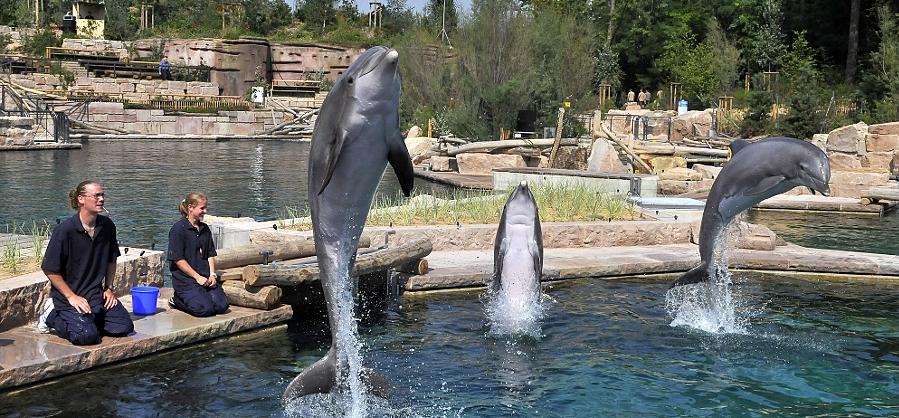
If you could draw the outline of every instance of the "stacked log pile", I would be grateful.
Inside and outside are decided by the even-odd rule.
[[[279,306],[283,293],[281,287],[293,287],[319,280],[319,270],[316,260],[314,243],[311,239],[288,240],[267,246],[250,245],[220,250],[217,259],[218,266],[223,269],[219,272],[219,279],[226,295],[233,305],[269,310]],[[358,276],[392,268],[412,274],[422,274],[427,272],[427,262],[424,258],[432,251],[430,240],[425,237],[416,238],[400,244],[372,249],[370,238],[364,234],[360,241],[353,275]]]

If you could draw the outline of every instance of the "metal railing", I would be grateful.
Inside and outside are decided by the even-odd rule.
[[[44,138],[52,138],[52,142],[65,143],[70,143],[68,116],[64,112],[51,110],[42,99],[33,97],[23,97],[16,90],[5,84],[0,84],[0,115],[9,116],[31,117],[32,121],[32,128],[37,133],[45,133]],[[47,142],[41,140],[37,142]]]

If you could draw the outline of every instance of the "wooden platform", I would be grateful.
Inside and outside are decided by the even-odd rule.
[[[465,175],[453,172],[438,172],[415,169],[414,172],[416,176],[422,178],[439,183],[467,189],[484,190],[493,190],[493,175]]]
[[[759,203],[755,208],[761,210],[777,210],[794,211],[817,212],[837,212],[882,215],[886,211],[892,208],[892,205],[885,205],[860,202],[859,199],[844,197],[832,197],[816,195],[778,195],[765,200]]]
[[[864,190],[861,197],[863,204],[866,201],[876,203],[883,201],[887,201],[895,203],[899,201],[899,185],[895,186],[888,186],[876,187]]]

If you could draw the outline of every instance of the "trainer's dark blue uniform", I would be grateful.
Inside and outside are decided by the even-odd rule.
[[[133,331],[134,325],[126,309],[119,303],[110,310],[105,310],[103,294],[104,279],[109,263],[114,263],[120,254],[117,240],[115,224],[107,217],[97,215],[93,240],[82,225],[79,215],[75,214],[54,228],[41,267],[43,271],[60,274],[66,283],[75,294],[86,299],[91,307],[91,314],[82,314],[77,312],[58,289],[51,286],[51,294],[54,304],[54,309],[46,320],[47,325],[56,330],[58,334],[76,345],[97,344],[100,340],[101,330],[104,335],[119,336],[126,335]]]
[[[203,286],[180,270],[174,263],[179,260],[186,260],[191,267],[200,275],[207,278],[211,275],[207,258],[216,256],[216,252],[210,229],[204,222],[198,222],[198,227],[194,227],[185,217],[170,228],[169,237],[168,259],[175,293],[174,302],[176,308],[199,317],[205,317],[226,312],[229,306],[229,302],[220,285],[211,288]]]

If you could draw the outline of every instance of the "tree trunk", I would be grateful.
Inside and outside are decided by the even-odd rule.
[[[311,239],[304,239],[294,240],[290,239],[281,242],[263,245],[249,245],[218,250],[218,254],[216,258],[216,267],[222,270],[254,264],[262,264],[264,261],[264,256],[260,254],[260,251],[269,250],[273,252],[269,257],[269,261],[274,261],[313,256],[315,253],[314,241]],[[359,247],[366,248],[370,246],[370,237],[364,235],[359,241]]]
[[[269,286],[259,287],[247,285],[243,282],[237,281],[226,281],[221,286],[230,303],[234,305],[258,309],[271,310],[279,305],[282,292],[280,288],[276,286]]]
[[[523,146],[538,147],[548,147],[554,145],[555,140],[551,138],[546,139],[540,138],[541,139],[518,140],[514,139],[499,141],[487,141],[475,142],[451,148],[447,150],[447,156],[455,156],[462,153],[471,152],[487,152],[498,149],[505,148],[511,148]],[[577,145],[577,139],[569,138],[561,140],[561,145]]]
[[[860,0],[851,0],[849,29],[845,75],[845,81],[848,83],[852,83],[856,74],[857,68],[858,40],[858,32],[860,9]]]
[[[378,251],[357,255],[352,275],[357,276],[402,265],[427,256],[432,251],[432,244],[428,238],[422,237]],[[255,286],[271,285],[294,286],[319,280],[319,270],[317,262],[301,265],[272,264],[266,265],[255,265],[244,267],[243,277],[247,284]]]
[[[609,20],[607,30],[607,34],[604,46],[606,51],[610,48],[611,44],[612,37],[615,29],[616,24],[615,11],[615,0],[609,0]]]

